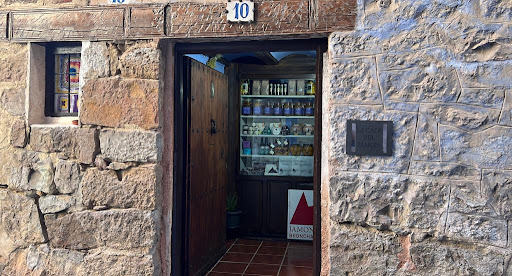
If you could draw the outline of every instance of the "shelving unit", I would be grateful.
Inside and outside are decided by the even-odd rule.
[[[306,146],[311,148],[314,142],[314,132],[307,133],[303,128],[307,126],[314,129],[314,116],[276,115],[243,115],[248,113],[243,111],[244,105],[240,104],[240,176],[267,176],[298,177],[313,177],[313,157],[308,154],[304,153]],[[296,113],[293,107],[298,103],[303,105],[307,103],[312,104],[315,98],[315,95],[254,95],[250,94],[240,94],[241,104],[245,101],[251,102],[251,114],[254,112],[252,104],[256,101],[263,102],[266,107],[272,105],[274,108],[276,103],[280,103],[282,109],[284,103],[288,103],[292,104],[292,114]],[[292,126],[300,125],[302,134],[300,135],[267,134],[262,134],[265,127],[272,129],[278,128],[281,129],[286,125],[292,134]],[[282,150],[290,153],[290,155],[268,154],[269,149],[278,151],[278,147]],[[291,155],[291,149],[292,145],[300,145],[300,155]],[[274,79],[269,83],[288,83],[288,79]],[[252,128],[250,133],[244,134],[243,127]],[[306,83],[307,79],[295,79],[295,81],[302,81]],[[252,79],[249,84],[252,88]],[[276,142],[281,141],[281,146]],[[267,154],[259,154],[263,151]],[[288,145],[284,146],[286,140]],[[283,149],[283,147],[288,147],[288,149]],[[241,79],[242,83],[246,80]]]

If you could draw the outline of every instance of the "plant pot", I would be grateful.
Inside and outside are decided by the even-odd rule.
[[[240,227],[240,224],[242,211],[238,210],[239,211],[227,212],[226,213],[226,227],[229,229],[235,229]]]

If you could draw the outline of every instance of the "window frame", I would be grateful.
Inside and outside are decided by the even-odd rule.
[[[55,65],[55,56],[61,54],[76,54],[80,55],[80,63],[81,61],[81,42],[60,42],[58,43],[47,43],[45,46],[45,89],[44,116],[57,118],[64,117],[78,117],[78,112],[70,113],[57,113],[54,109],[56,92],[55,89],[55,78],[56,74]],[[68,103],[70,109],[71,107],[71,97],[68,97]],[[68,91],[68,95],[73,94]],[[77,94],[80,95],[80,89]],[[69,82],[69,74],[68,76],[68,84]]]

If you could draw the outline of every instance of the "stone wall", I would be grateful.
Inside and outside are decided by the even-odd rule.
[[[400,0],[360,0],[356,30],[349,32],[336,32],[330,35],[325,85],[324,125],[324,181],[327,187],[324,196],[330,199],[328,226],[322,235],[328,239],[328,248],[324,252],[331,265],[322,269],[325,275],[512,275],[512,73],[512,5],[510,1],[480,0],[453,1],[449,0],[404,1]],[[348,119],[371,120],[390,120],[394,122],[394,153],[392,157],[354,157],[345,154],[346,123]]]
[[[83,42],[82,50],[80,126],[27,125],[25,118],[25,97],[28,48],[27,44],[0,43],[0,132],[7,135],[0,136],[0,275],[161,275],[160,245],[161,233],[169,222],[162,220],[162,132],[161,121],[163,86],[162,78],[163,70],[162,54],[157,41],[136,41],[125,41],[121,43]]]

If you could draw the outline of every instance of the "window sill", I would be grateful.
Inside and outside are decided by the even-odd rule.
[[[79,127],[79,125],[72,124],[74,120],[79,120],[78,117],[44,117],[44,122],[37,124],[32,124],[31,127]]]

